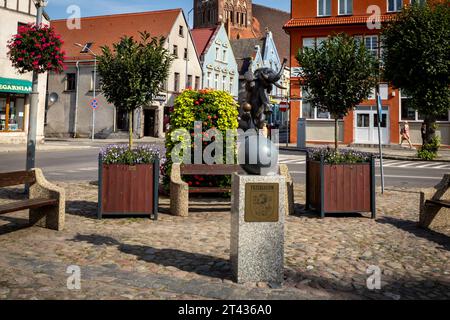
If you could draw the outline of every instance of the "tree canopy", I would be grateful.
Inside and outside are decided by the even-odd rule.
[[[130,142],[130,149],[132,145],[132,119],[133,111],[142,106],[150,104],[154,98],[161,90],[162,84],[167,78],[173,57],[164,46],[165,39],[162,37],[150,37],[150,34],[144,31],[140,33],[141,37],[139,42],[134,40],[133,37],[123,36],[119,42],[114,44],[112,49],[106,46],[102,47],[102,54],[99,58],[99,65],[98,70],[102,80],[102,90],[108,102],[114,104],[117,108],[128,112],[129,116]]]
[[[377,83],[378,75],[378,60],[365,48],[364,44],[357,41],[346,34],[341,33],[336,35],[331,36],[313,48],[304,48],[299,51],[297,55],[297,59],[301,67],[301,72],[300,76],[304,84],[308,91],[308,95],[303,95],[304,99],[320,110],[330,112],[336,123],[335,128],[335,146],[338,147],[337,138],[337,123],[338,119],[346,115],[361,102],[368,98]]]
[[[393,21],[389,22],[383,29],[382,34],[384,70],[384,78],[392,83],[395,87],[400,88],[411,98],[411,105],[432,122],[440,115],[448,111],[450,104],[450,12],[449,1],[445,3],[429,5],[412,5],[404,8]]]

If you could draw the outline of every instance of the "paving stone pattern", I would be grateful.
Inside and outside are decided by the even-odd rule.
[[[61,232],[35,227],[27,227],[28,215],[26,211],[0,216],[0,299],[403,299],[450,299],[450,228],[430,231],[417,228],[419,201],[418,190],[389,188],[384,195],[378,194],[378,219],[370,220],[368,214],[359,215],[335,216],[319,219],[312,212],[303,212],[304,190],[299,184],[295,187],[296,215],[286,218],[285,266],[285,282],[282,288],[273,288],[264,283],[235,284],[232,280],[229,259],[230,231],[230,204],[227,198],[193,198],[190,214],[187,218],[168,215],[169,202],[167,198],[161,199],[160,220],[154,221],[144,218],[116,218],[96,219],[97,186],[91,182],[56,183],[66,189],[67,209],[65,230]],[[78,265],[81,269],[81,290],[67,290],[67,267],[71,265]],[[381,269],[381,290],[370,290],[366,288],[367,268],[373,265]],[[17,188],[0,189],[0,203],[14,201],[24,197]]]

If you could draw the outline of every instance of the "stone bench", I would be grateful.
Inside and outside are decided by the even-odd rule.
[[[213,165],[199,164],[180,164],[174,163],[171,170],[170,189],[170,211],[172,215],[187,217],[188,213],[189,193],[221,193],[230,192],[232,188],[208,187],[189,187],[188,183],[182,180],[182,175],[230,175],[236,172],[244,174],[244,170],[238,165],[217,164]],[[293,182],[286,165],[282,164],[280,166],[280,175],[284,176],[286,180],[288,192],[285,195],[285,200],[287,204],[288,214],[294,214],[294,201]]]
[[[30,225],[38,226],[55,230],[61,230],[64,228],[65,214],[65,190],[48,182],[40,169],[34,169],[30,171],[23,171],[0,173],[0,188],[25,184],[29,185],[29,194],[28,199],[0,205],[0,214],[4,214],[24,210],[29,209],[29,219]]]
[[[445,174],[442,180],[435,186],[436,192],[422,191],[420,194],[420,207],[419,226],[424,228],[443,227],[450,225],[450,174]]]

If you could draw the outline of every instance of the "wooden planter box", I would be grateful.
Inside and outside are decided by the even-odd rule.
[[[158,197],[159,175],[159,160],[152,164],[125,165],[119,164],[103,164],[99,158],[98,218],[101,219],[103,215],[125,216],[138,215],[147,215],[157,221],[158,213]]]
[[[321,218],[324,218],[326,213],[342,213],[371,212],[373,220],[376,214],[375,197],[375,166],[373,157],[370,162],[354,164],[341,164],[333,165],[324,163],[324,160],[319,161],[307,160],[306,165],[306,209],[313,208],[320,213]]]

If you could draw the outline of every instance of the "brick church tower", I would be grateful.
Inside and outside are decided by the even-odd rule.
[[[253,31],[252,0],[194,0],[194,28],[204,28],[213,27],[220,23],[224,23],[227,29],[230,39],[249,38],[257,37],[259,35]]]

